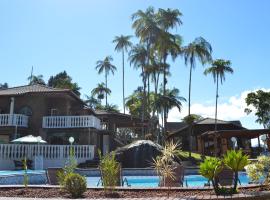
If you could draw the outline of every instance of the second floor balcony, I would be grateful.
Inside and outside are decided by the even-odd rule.
[[[0,114],[0,127],[7,127],[12,126],[17,127],[15,126],[20,127],[26,127],[27,129],[28,125],[28,116],[20,114]]]
[[[81,116],[47,116],[43,117],[43,123],[42,128],[49,128],[47,129],[54,128],[92,128],[99,129],[101,128],[100,121],[97,117],[90,115],[85,115]]]

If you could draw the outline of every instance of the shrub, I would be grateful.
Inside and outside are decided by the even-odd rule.
[[[223,161],[226,167],[230,169],[234,172],[234,185],[232,190],[235,194],[237,192],[238,176],[238,172],[244,170],[244,169],[249,163],[249,159],[248,161],[249,156],[242,154],[244,153],[240,150],[238,151],[232,150],[228,151],[227,152],[224,156]]]
[[[113,190],[115,188],[113,187],[120,185],[120,182],[123,180],[120,180],[120,164],[116,161],[115,156],[116,155],[112,152],[111,154],[107,154],[103,156],[101,156],[101,152],[99,151],[100,162],[99,166],[103,183],[104,188],[106,191],[108,187],[112,187]]]
[[[258,156],[258,161],[255,163],[247,165],[246,170],[248,175],[251,179],[253,181],[257,182],[261,179],[259,178],[263,178],[265,184],[269,184],[270,182],[270,157],[266,156],[260,156],[259,158]]]
[[[82,197],[83,193],[87,190],[87,187],[86,178],[78,174],[74,173],[70,173],[65,177],[64,186],[65,190],[70,193],[73,198],[77,198]]]
[[[238,176],[238,172],[243,170],[248,164],[249,163],[248,159],[249,157],[248,156],[243,154],[241,150],[240,151],[230,150],[232,151],[227,151],[222,160],[215,158],[206,158],[202,164],[201,162],[200,169],[200,174],[205,177],[209,179],[212,183],[213,186],[216,194],[223,194],[223,195],[235,193],[237,192]],[[233,188],[219,188],[219,184],[216,179],[217,175],[222,171],[224,167],[228,168],[234,172],[234,177]]]
[[[222,162],[220,159],[209,157],[211,158],[206,158],[203,163],[200,164],[200,168],[199,171],[201,175],[205,177],[212,182],[212,184],[217,195],[218,192],[219,194],[220,189],[219,191],[218,183],[216,182],[216,178],[218,174],[222,171],[223,167]]]

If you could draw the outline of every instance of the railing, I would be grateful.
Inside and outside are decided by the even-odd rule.
[[[30,159],[34,158],[36,156],[41,156],[45,159],[59,159],[59,160],[68,158],[70,154],[71,145],[51,145],[31,144],[0,144],[0,158],[3,159],[20,160],[25,158]],[[93,159],[94,157],[94,150],[95,146],[93,145],[72,145],[72,147],[74,150],[75,157],[78,159]]]
[[[28,127],[28,116],[19,114],[0,114],[0,125],[1,127],[8,126],[13,126],[24,127]]]
[[[99,129],[101,128],[100,121],[99,119],[94,116],[90,115],[86,115],[88,116],[49,116],[43,117],[43,128],[94,128]]]

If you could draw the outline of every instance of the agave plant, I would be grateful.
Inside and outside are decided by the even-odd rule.
[[[218,183],[216,182],[216,178],[217,176],[222,170],[223,169],[222,160],[212,157],[208,157],[210,158],[206,158],[203,163],[200,164],[200,166],[199,173],[206,178],[211,181],[213,186],[216,193],[218,193],[219,188],[218,187]]]
[[[233,191],[235,192],[237,191],[238,177],[238,172],[244,170],[244,169],[249,163],[249,156],[245,155],[241,150],[238,151],[232,150],[228,151],[227,152],[224,156],[223,161],[225,166],[230,169],[234,172],[234,182]]]

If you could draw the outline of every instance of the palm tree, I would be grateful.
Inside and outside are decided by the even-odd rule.
[[[46,85],[44,80],[43,79],[43,75],[39,75],[35,76],[36,75],[30,75],[32,76],[28,77],[29,85],[37,84]]]
[[[197,58],[202,64],[206,64],[204,63],[211,61],[212,57],[211,58],[212,49],[211,45],[205,39],[201,37],[198,37],[192,42],[186,46],[182,48],[181,54],[183,54],[185,62],[186,65],[190,64],[189,75],[189,87],[188,106],[188,115],[192,114],[191,113],[190,111],[191,103],[191,84],[192,74],[192,70],[195,69]],[[189,156],[191,157],[192,140],[191,135],[191,128],[190,126],[189,137]]]
[[[107,78],[110,72],[111,72],[113,75],[116,70],[116,67],[112,64],[111,63],[113,60],[114,59],[110,56],[106,56],[104,60],[101,60],[97,61],[96,66],[96,70],[98,70],[98,74],[100,74],[104,72],[105,76],[105,88],[109,89],[108,88],[107,83]],[[106,101],[106,105],[108,105],[107,98],[107,93],[105,93]]]
[[[120,35],[122,36],[116,36],[114,40],[113,39],[113,43],[116,43],[115,50],[118,52],[122,51],[122,76],[123,74],[122,81],[123,99],[123,105],[124,115],[125,113],[125,69],[124,64],[125,60],[124,59],[125,55],[124,53],[128,51],[128,47],[129,49],[132,45],[132,42],[131,44],[130,40],[132,36],[128,35],[126,36]]]
[[[147,58],[148,52],[147,54],[147,50],[144,45],[138,44],[137,44],[130,50],[129,54],[129,58],[130,64],[133,64],[134,68],[137,69],[141,68],[141,73],[143,85],[143,94],[142,105],[141,120],[143,123],[145,118],[145,114],[146,102],[145,104],[146,96],[146,83],[147,79],[146,74]],[[142,126],[142,135],[144,135],[144,129]]]
[[[218,100],[219,94],[218,96],[219,88],[219,79],[222,85],[225,80],[225,73],[233,73],[233,70],[231,66],[231,62],[229,60],[217,59],[212,62],[212,66],[206,69],[204,72],[205,75],[212,74],[214,81],[216,84],[216,96],[215,113],[215,131],[217,131],[217,108]]]
[[[181,112],[182,104],[182,102],[186,101],[185,97],[179,96],[180,91],[176,88],[171,89],[173,90],[171,90],[167,89],[164,96],[164,92],[161,90],[156,99],[153,103],[154,105],[153,104],[154,109],[158,111],[159,113],[163,113],[163,116],[167,117],[168,115],[168,113],[172,108],[177,107],[179,111],[180,112]],[[165,124],[167,120],[166,118],[163,118],[163,127],[166,127]],[[167,132],[164,132],[164,137],[166,133]]]
[[[98,100],[99,98],[99,102],[101,105],[101,100],[104,99],[105,94],[106,96],[111,94],[111,90],[110,89],[106,87],[104,83],[99,83],[101,84],[98,84],[96,88],[94,88],[91,92],[92,96],[97,96]]]
[[[97,99],[92,95],[91,96],[85,95],[86,99],[84,102],[91,108],[93,109],[98,105],[100,104],[99,100]]]

